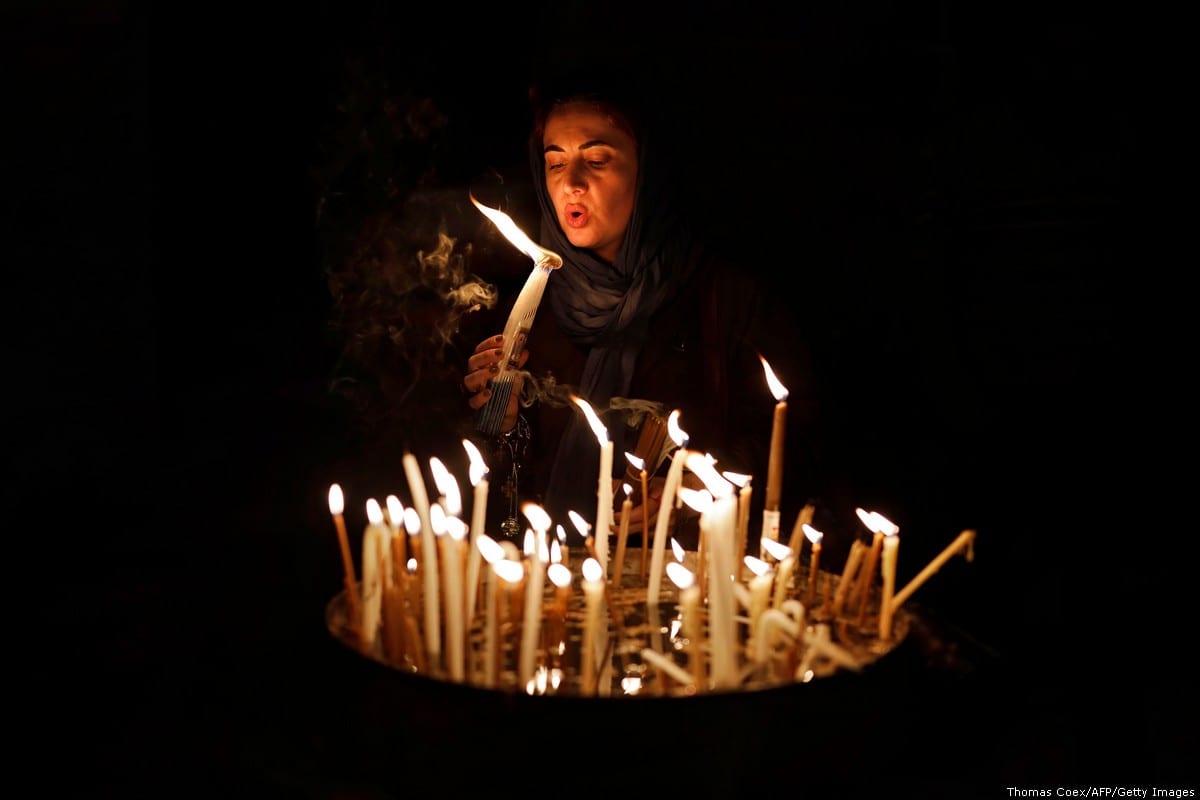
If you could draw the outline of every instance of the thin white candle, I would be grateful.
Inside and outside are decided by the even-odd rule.
[[[368,523],[364,531],[362,542],[362,575],[361,588],[362,610],[362,633],[364,650],[370,653],[377,642],[382,616],[383,576],[384,567],[381,557],[386,531],[383,525],[383,513],[380,505],[375,498],[368,498],[366,505]]]
[[[632,487],[626,483],[622,485],[625,495],[622,505],[616,552],[613,569],[612,583],[614,587],[620,588],[622,582],[629,529],[630,519],[632,512]]]
[[[701,535],[707,537],[709,560],[709,639],[711,655],[711,687],[717,691],[735,689],[739,682],[737,660],[735,606],[733,592],[736,503],[732,484],[718,474],[709,457],[697,454],[689,454],[687,467],[699,476],[707,488],[711,502],[707,508],[697,507],[694,500],[688,504],[701,511]],[[696,498],[706,493],[693,493],[689,497]]]
[[[832,614],[836,617],[840,615],[852,583],[867,547],[861,540],[855,538],[848,555],[834,596]]]
[[[680,563],[676,562],[666,565],[667,575],[679,590],[683,635],[687,638],[690,667],[692,678],[697,688],[704,685],[705,671],[703,657],[703,627],[700,615],[700,588],[693,573]]]
[[[649,511],[648,500],[648,477],[644,459],[626,451],[625,456],[628,461],[635,469],[639,470],[641,493],[640,500],[642,512],[641,549],[640,575],[644,581],[647,568],[647,560],[649,545],[649,525],[648,515]]]
[[[757,634],[759,617],[767,610],[776,573],[766,561],[750,556],[744,556],[744,562],[754,576],[749,580],[750,602],[748,612],[750,638],[749,647],[753,649],[757,645],[753,640]]]
[[[550,517],[542,507],[535,503],[524,503],[522,511],[532,526],[533,543],[529,550],[529,577],[525,589],[525,604],[518,667],[518,686],[524,691],[528,691],[528,685],[533,676],[537,644],[540,637],[542,612],[545,584],[545,570],[549,555],[545,537],[551,523]]]
[[[597,560],[607,575],[609,569],[608,560],[609,537],[611,533],[613,496],[612,492],[613,444],[603,423],[587,401],[573,394],[571,399],[581,408],[599,442],[600,453],[597,498],[594,533],[595,540],[594,545]]]
[[[440,593],[437,552],[430,516],[430,506],[424,480],[418,460],[412,453],[404,453],[402,461],[413,503],[420,521],[421,551],[421,562],[420,569],[424,591],[424,633],[427,659],[432,670],[437,671],[441,666]]]
[[[886,535],[883,542],[882,561],[882,568],[883,586],[881,600],[879,626],[879,638],[885,642],[890,641],[892,633],[893,613],[892,603],[895,585],[899,538],[897,534]]]
[[[778,562],[771,607],[780,608],[785,600],[796,562],[792,549],[777,542],[768,540],[763,543],[768,554]]]
[[[823,536],[822,532],[805,523],[802,527],[805,536],[811,544],[810,564],[808,578],[808,588],[805,605],[810,609],[814,607],[816,596],[817,583],[819,579],[820,571],[819,567]]]
[[[465,534],[460,520],[446,515],[441,504],[431,506],[431,520],[439,550],[439,559],[445,584],[445,625],[447,669],[451,680],[462,681],[464,672],[464,653],[465,631],[463,620],[462,567],[458,552],[458,543]],[[451,536],[449,532],[452,527],[459,533],[458,538]]]
[[[735,565],[743,564],[748,534],[749,514],[752,494],[752,476],[745,474],[726,471],[722,471],[721,475],[739,488],[738,493],[737,520],[735,532]]]
[[[497,660],[498,652],[498,604],[496,595],[498,591],[497,577],[494,566],[504,560],[504,550],[502,546],[485,534],[480,534],[476,541],[476,546],[483,560],[487,562],[486,579],[484,588],[485,598],[484,655],[484,680],[486,686],[495,687],[498,676]]]
[[[479,450],[469,439],[463,439],[462,443],[470,459],[469,478],[474,488],[471,525],[469,531],[468,562],[467,569],[465,609],[468,621],[474,619],[478,610],[477,594],[481,580],[481,555],[477,546],[479,536],[484,533],[489,487],[488,470]]]
[[[596,673],[597,661],[595,656],[599,635],[600,613],[604,591],[603,570],[596,559],[589,557],[584,562],[582,568],[583,581],[582,586],[585,597],[585,624],[580,655],[582,678],[582,692],[586,695],[595,694]]]
[[[687,688],[695,685],[693,676],[679,666],[669,657],[651,648],[642,648],[641,655],[644,660],[657,668],[667,675]]]
[[[689,437],[678,425],[679,411],[675,410],[668,416],[668,433],[677,446],[675,453],[666,478],[657,516],[648,581],[646,600],[647,605],[657,605],[660,601],[661,585],[663,573],[668,524],[676,494],[681,483],[683,470],[688,454],[686,447]]]
[[[871,548],[867,554],[862,576],[859,581],[858,592],[859,609],[857,624],[861,627],[865,621],[869,595],[872,586],[884,536],[899,530],[890,520],[877,512],[868,512],[861,508],[856,508],[856,514],[866,527],[874,533]]]

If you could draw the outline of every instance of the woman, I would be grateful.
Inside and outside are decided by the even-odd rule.
[[[786,520],[819,491],[814,430],[816,399],[805,342],[790,311],[772,300],[771,286],[727,261],[698,238],[685,207],[686,191],[665,156],[682,145],[683,139],[658,139],[660,132],[637,102],[606,87],[533,93],[534,124],[530,142],[530,158],[541,216],[539,244],[563,256],[563,266],[551,273],[521,359],[536,385],[552,384],[559,393],[527,392],[528,411],[520,414],[516,396],[510,399],[503,426],[522,464],[521,499],[539,502],[574,536],[566,514],[573,509],[591,522],[595,512],[599,444],[582,412],[562,397],[568,390],[583,398],[602,416],[614,445],[615,506],[625,498],[619,484],[634,474],[623,453],[635,450],[644,417],[621,410],[655,408],[657,422],[676,409],[690,448],[713,454],[719,470],[753,475],[756,486],[765,486],[774,403],[759,355],[789,388],[783,512]],[[502,336],[483,339],[469,358],[463,383],[472,409],[481,409],[491,397],[490,380],[498,371]],[[652,475],[648,512],[652,532],[667,462],[645,464]],[[643,518],[639,492],[629,527],[632,537],[640,536]]]

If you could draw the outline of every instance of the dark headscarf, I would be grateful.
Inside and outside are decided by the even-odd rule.
[[[678,184],[658,149],[654,131],[644,128],[638,132],[638,172],[634,204],[625,237],[613,263],[609,264],[589,250],[573,247],[561,229],[545,183],[543,145],[538,135],[530,143],[530,159],[541,212],[540,243],[563,257],[563,267],[551,275],[546,290],[557,324],[573,344],[590,347],[577,392],[603,417],[614,446],[614,466],[620,473],[624,468],[624,420],[613,414],[604,414],[612,397],[627,397],[638,358],[655,312],[678,293],[693,273],[693,235],[675,191]],[[560,441],[545,498],[551,513],[560,514],[571,508],[590,519],[596,495],[599,448],[595,434],[581,412],[574,414]]]

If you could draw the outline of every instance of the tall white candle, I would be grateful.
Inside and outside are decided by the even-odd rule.
[[[422,550],[420,570],[424,591],[424,634],[427,660],[431,668],[436,672],[441,666],[440,593],[437,552],[430,515],[430,507],[424,480],[418,460],[412,453],[404,453],[402,461],[414,507],[419,518]]]
[[[675,562],[667,565],[667,574],[679,590],[683,634],[688,641],[689,666],[694,683],[698,687],[703,687],[705,683],[705,671],[703,657],[703,627],[700,615],[700,588],[693,573],[680,563]]]
[[[537,645],[540,638],[544,595],[546,562],[549,557],[546,535],[551,523],[550,517],[541,506],[535,503],[525,503],[521,509],[532,526],[533,543],[529,550],[529,577],[525,589],[525,602],[518,668],[518,686],[523,691],[529,691],[529,683],[533,677]]]
[[[599,637],[600,612],[603,601],[604,585],[602,568],[596,559],[589,557],[584,562],[582,568],[583,581],[582,586],[585,598],[585,623],[580,655],[582,679],[582,692],[586,695],[594,694],[596,690],[596,673],[597,661],[595,654]]]
[[[613,496],[612,492],[613,444],[608,435],[607,429],[587,401],[573,394],[572,399],[583,411],[599,443],[600,451],[597,497],[597,508],[593,532],[596,558],[607,575],[609,567],[608,562],[609,538],[611,534]]]
[[[750,556],[745,556],[743,561],[753,575],[749,582],[750,602],[748,613],[750,640],[748,644],[751,653],[758,643],[752,641],[757,634],[759,618],[767,610],[776,573],[766,561]]]
[[[668,525],[677,492],[682,480],[682,474],[688,454],[686,447],[688,439],[686,432],[679,428],[678,423],[680,412],[676,409],[668,416],[668,433],[678,446],[673,457],[665,482],[657,516],[647,588],[646,603],[650,605],[658,605],[660,599]]]
[[[483,560],[487,562],[486,579],[483,591],[485,599],[484,655],[484,681],[486,686],[492,687],[496,686],[498,675],[497,660],[499,643],[498,636],[498,600],[497,596],[499,589],[496,572],[494,566],[504,560],[504,550],[502,546],[485,534],[480,534],[476,542],[476,546]]]
[[[931,576],[953,556],[961,550],[966,549],[965,557],[967,561],[972,561],[974,556],[973,544],[976,532],[970,528],[961,532],[959,536],[924,568],[891,600],[892,613],[897,609]]]
[[[463,619],[462,567],[458,545],[465,534],[461,521],[444,513],[440,504],[431,507],[431,520],[440,553],[439,559],[445,584],[445,625],[447,670],[452,681],[462,681],[464,676],[464,653],[465,631]],[[450,528],[456,530],[456,535],[451,535]]]
[[[465,609],[468,621],[474,619],[478,611],[477,595],[481,579],[480,575],[481,557],[477,544],[480,534],[484,533],[489,485],[488,470],[479,450],[469,439],[463,439],[462,444],[468,454],[470,462],[469,477],[474,489],[473,496],[472,519],[469,531],[468,564],[467,569]]]
[[[891,639],[893,617],[892,600],[894,594],[899,540],[899,536],[895,533],[886,536],[883,542],[882,559],[882,569],[883,584],[879,625],[879,638],[886,642]]]
[[[768,541],[764,543],[768,555],[775,559],[778,565],[771,604],[772,608],[780,608],[785,600],[794,569],[797,560],[790,547],[785,546],[778,542]]]
[[[627,483],[622,486],[625,495],[621,510],[621,518],[617,540],[616,553],[613,568],[612,585],[616,588],[621,588],[629,529],[630,519],[632,512],[632,487]]]
[[[362,540],[362,579],[361,586],[363,647],[368,652],[372,651],[378,638],[382,608],[384,564],[381,559],[384,544],[387,533],[383,525],[383,513],[380,505],[375,498],[368,498],[366,505],[368,520]]]
[[[712,499],[707,507],[697,508],[701,511],[700,524],[702,536],[707,537],[709,594],[709,641],[711,653],[711,683],[714,690],[729,690],[737,687],[739,680],[738,674],[736,612],[734,596],[734,559],[736,516],[736,500],[732,485],[715,470],[711,460],[705,456],[693,453],[688,456],[688,468],[699,476],[707,488],[709,493],[690,493],[689,497],[697,498],[705,494]],[[693,500],[688,503],[696,508],[698,504]]]

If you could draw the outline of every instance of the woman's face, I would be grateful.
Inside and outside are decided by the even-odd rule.
[[[590,249],[607,261],[613,261],[623,240],[633,208],[638,167],[636,142],[632,135],[616,124],[608,114],[586,103],[571,102],[554,109],[546,120],[543,136],[546,185],[560,226],[571,243],[577,247]]]

